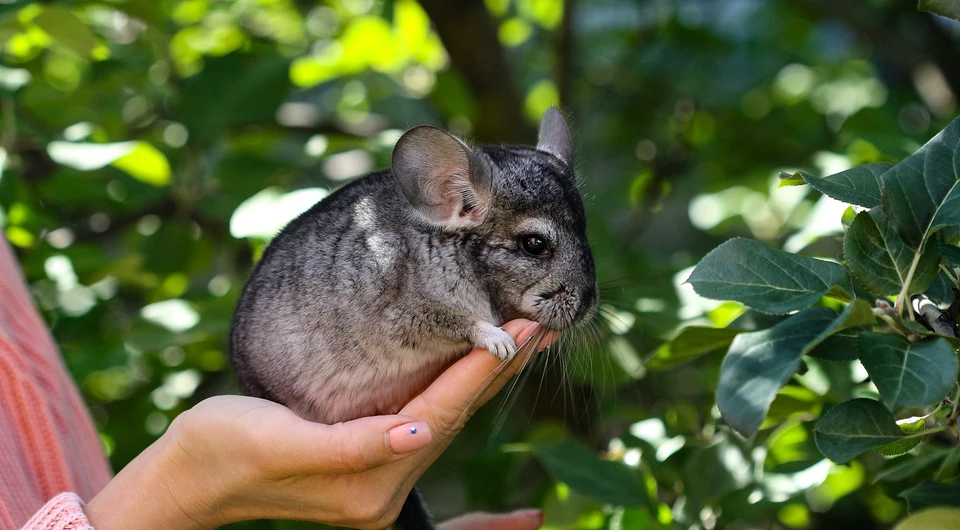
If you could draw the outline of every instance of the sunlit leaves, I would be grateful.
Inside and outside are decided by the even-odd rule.
[[[140,141],[98,144],[94,143],[79,143],[56,141],[50,143],[47,149],[50,156],[56,162],[75,169],[86,171],[97,169],[110,165],[124,171],[142,182],[156,186],[163,186],[169,183],[171,172],[170,165],[163,153],[148,143]]]
[[[860,335],[861,361],[879,390],[881,399],[891,408],[926,405],[938,402],[957,384],[958,360],[953,347],[945,340],[940,338],[911,343],[899,335],[865,332]]]
[[[112,162],[113,166],[126,172],[142,182],[156,186],[162,186],[168,184],[171,176],[171,169],[165,156],[153,146],[145,142],[135,142],[132,150],[123,156]]]
[[[254,237],[267,240],[271,238],[285,225],[329,194],[324,188],[307,188],[287,193],[277,188],[267,188],[246,200],[235,210],[230,220],[230,232],[233,237],[238,238]]]
[[[66,8],[48,5],[33,19],[34,23],[52,36],[55,41],[82,57],[86,57],[90,55],[96,45],[96,41],[93,32],[73,12]]]
[[[446,54],[437,36],[430,30],[429,20],[420,6],[411,0],[402,0],[395,3],[393,25],[388,20],[372,14],[354,18],[347,23],[338,39],[324,44],[315,53],[295,60],[290,69],[290,79],[295,85],[303,87],[313,86],[344,75],[355,74],[369,69],[388,74],[400,74],[404,68],[411,64],[417,64],[431,71],[440,70],[446,63]]]
[[[960,119],[956,119],[916,152],[900,162],[883,175],[883,209],[891,216],[904,240],[911,248],[918,249],[931,234],[948,225],[960,225],[960,159],[957,155],[960,150]]]
[[[848,267],[860,283],[873,293],[880,295],[896,295],[906,281],[916,252],[905,245],[882,211],[876,209],[859,213],[846,232],[844,239],[844,257]],[[927,288],[936,276],[940,257],[938,248],[934,245],[928,245],[921,256],[911,279],[911,293],[919,292]]]
[[[845,269],[838,264],[796,255],[775,249],[756,241],[738,238],[734,238],[722,244],[704,257],[688,279],[698,294],[707,298],[738,301],[763,312],[782,314],[809,306],[825,295],[834,287],[840,287],[850,291],[850,280]]]
[[[827,411],[814,428],[816,444],[823,454],[837,463],[845,463],[868,450],[897,440],[903,437],[903,433],[896,423],[892,414],[877,401],[866,399],[855,399],[840,404]]]
[[[540,118],[548,108],[559,105],[559,94],[556,86],[551,80],[543,80],[533,85],[528,93],[524,103],[524,109],[528,119],[532,122],[538,122]]]

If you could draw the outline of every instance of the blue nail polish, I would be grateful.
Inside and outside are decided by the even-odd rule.
[[[418,432],[416,427],[411,427],[410,429],[410,433],[413,434],[417,434],[417,432]]]

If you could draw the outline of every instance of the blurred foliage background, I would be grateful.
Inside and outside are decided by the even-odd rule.
[[[119,469],[163,432],[174,416],[206,396],[237,391],[227,360],[226,338],[233,305],[253,262],[272,234],[286,221],[347,180],[388,164],[390,149],[404,128],[423,123],[437,123],[475,142],[532,143],[540,114],[557,103],[567,111],[579,146],[578,164],[605,301],[605,331],[592,348],[561,351],[533,370],[508,403],[486,406],[420,483],[426,500],[441,519],[469,510],[543,506],[549,528],[838,528],[887,528],[906,512],[898,483],[873,483],[885,460],[871,453],[844,467],[828,463],[811,446],[808,427],[830,395],[829,384],[782,392],[769,413],[776,426],[749,442],[734,435],[719,419],[713,396],[722,352],[681,355],[661,346],[683,326],[695,323],[721,326],[742,315],[743,307],[700,300],[682,282],[703,255],[728,237],[743,235],[811,255],[836,255],[842,205],[807,188],[775,189],[777,170],[801,169],[823,175],[875,160],[895,161],[910,153],[955,116],[960,84],[960,24],[918,11],[910,1],[750,0],[199,0],[34,2],[0,0],[0,165],[0,225],[15,249],[38,302],[91,409],[114,468]],[[637,506],[610,506],[564,483],[523,448],[563,440],[575,441],[592,455],[625,463],[651,499]],[[241,528],[302,528],[309,524],[252,521]],[[573,452],[553,464],[578,469],[580,453]],[[856,370],[855,363],[819,370]]]

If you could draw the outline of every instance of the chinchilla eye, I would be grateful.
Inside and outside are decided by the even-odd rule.
[[[546,241],[542,236],[535,234],[526,234],[519,237],[520,246],[526,253],[532,256],[539,256],[544,254],[549,249]]]

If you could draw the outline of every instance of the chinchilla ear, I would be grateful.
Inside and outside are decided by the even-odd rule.
[[[401,136],[393,150],[391,168],[404,195],[417,212],[428,222],[448,231],[477,226],[483,222],[491,199],[492,181],[490,170],[480,157],[460,140],[443,130],[424,125],[413,128]]]
[[[537,149],[549,153],[553,155],[568,165],[572,165],[573,157],[573,143],[566,123],[560,112],[555,108],[551,107],[544,113],[539,127],[539,131]]]

